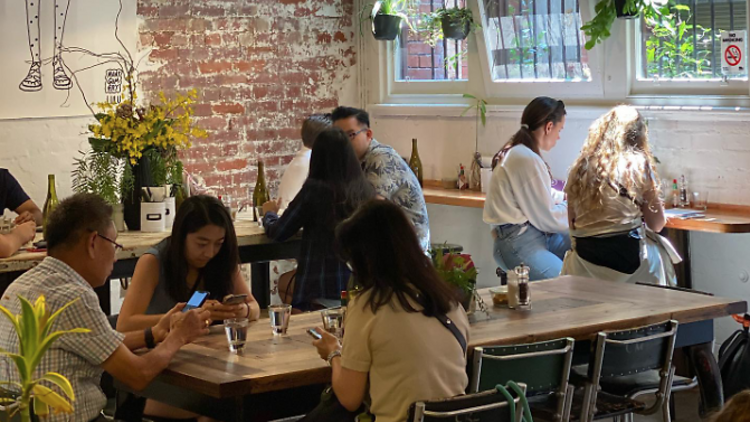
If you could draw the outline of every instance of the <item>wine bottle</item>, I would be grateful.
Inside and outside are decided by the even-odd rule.
[[[418,152],[417,143],[417,139],[413,137],[412,142],[412,149],[411,156],[409,160],[409,166],[416,176],[420,185],[423,186],[423,169],[421,161]]]
[[[48,189],[46,198],[43,209],[43,235],[46,240],[46,233],[48,218],[52,211],[57,207],[58,203],[58,198],[56,192],[55,174],[48,174]]]
[[[262,160],[258,160],[258,172],[257,179],[253,194],[253,204],[254,208],[253,217],[254,221],[258,221],[262,219],[261,210],[262,205],[270,199],[266,185],[264,173],[264,164]]]

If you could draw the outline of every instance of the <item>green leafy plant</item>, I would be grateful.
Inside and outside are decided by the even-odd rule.
[[[585,42],[585,47],[588,51],[606,39],[611,35],[611,27],[617,17],[617,8],[614,0],[600,0],[595,7],[596,16],[580,28],[589,37],[589,41]],[[651,0],[626,0],[622,12],[633,14],[642,14],[645,19],[659,19],[660,11],[653,4]]]
[[[379,0],[372,3],[368,2],[364,2],[359,12],[360,34],[363,35],[362,26],[363,21],[369,20],[372,21],[378,15],[387,15],[400,17],[404,23],[406,23],[410,30],[415,31],[415,29],[411,23],[408,16],[410,11],[414,9],[414,6],[412,0]]]
[[[693,13],[688,5],[670,3],[660,8],[658,17],[648,17],[644,19],[648,33],[644,33],[646,48],[646,76],[655,77],[680,78],[689,77],[714,77],[711,68],[711,50],[705,48],[701,49],[700,46],[710,44],[713,37],[719,37],[721,31],[715,31],[697,24],[693,25]],[[695,45],[699,46],[696,52]]]
[[[0,354],[6,356],[16,364],[20,382],[0,381],[0,385],[5,385],[16,388],[21,392],[15,397],[0,397],[0,404],[4,405],[11,417],[17,413],[20,414],[22,422],[30,422],[30,406],[33,405],[34,413],[38,416],[47,416],[50,412],[71,414],[73,410],[72,403],[75,399],[74,391],[68,379],[56,372],[47,372],[38,378],[34,377],[36,369],[45,353],[57,339],[66,334],[87,333],[91,331],[84,328],[77,328],[52,332],[51,328],[56,319],[70,306],[79,299],[73,300],[51,314],[46,308],[44,296],[40,296],[33,305],[26,299],[19,296],[22,311],[20,315],[14,315],[6,308],[0,305],[0,313],[10,320],[17,334],[19,347],[18,353],[13,353],[0,348]],[[60,395],[44,383],[58,388],[67,398]]]
[[[476,280],[478,272],[474,265],[471,255],[465,254],[459,254],[452,251],[443,254],[443,248],[436,250],[434,249],[430,251],[433,264],[441,278],[448,283],[460,289],[466,295],[472,294],[475,289]]]
[[[456,22],[460,26],[468,25],[470,32],[481,27],[474,22],[472,11],[468,8],[441,8],[429,13],[423,14],[420,19],[418,26],[418,30],[424,42],[434,48],[444,37],[443,29],[442,25],[444,21]]]
[[[82,157],[74,159],[74,169],[72,172],[72,187],[75,192],[80,193],[95,193],[112,205],[118,204],[120,196],[120,182],[117,177],[122,166],[120,160],[107,153],[90,150],[86,152],[79,151]]]

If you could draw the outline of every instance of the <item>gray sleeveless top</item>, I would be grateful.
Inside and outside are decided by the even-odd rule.
[[[150,254],[155,256],[159,262],[159,278],[158,283],[154,291],[150,302],[145,313],[150,315],[155,314],[162,314],[166,313],[174,307],[178,302],[170,297],[167,286],[164,265],[164,257],[169,238],[168,237],[152,248],[145,252],[146,254]]]

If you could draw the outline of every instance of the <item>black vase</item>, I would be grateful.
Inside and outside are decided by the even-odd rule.
[[[470,21],[463,21],[460,19],[453,19],[446,17],[442,19],[441,23],[443,34],[445,39],[463,40],[467,37],[470,31]]]
[[[400,32],[402,20],[402,18],[398,16],[380,14],[375,16],[373,20],[373,35],[376,40],[386,40],[391,41],[396,39]]]
[[[628,12],[624,12],[623,10],[626,4],[626,0],[615,0],[615,6],[616,10],[617,18],[626,19],[634,19],[638,17],[638,12],[634,13]]]
[[[153,186],[153,180],[151,175],[150,162],[148,158],[144,156],[140,159],[136,165],[132,166],[132,170],[134,179],[133,187],[132,191],[123,195],[123,209],[124,219],[128,229],[132,231],[136,231],[141,229],[141,192],[143,187]]]

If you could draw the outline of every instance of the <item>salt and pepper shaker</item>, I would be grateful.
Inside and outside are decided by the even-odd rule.
[[[529,272],[530,268],[522,263],[514,269],[517,286],[517,304],[515,308],[521,310],[531,310],[531,297],[529,279]]]

